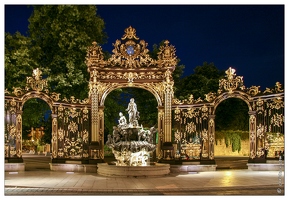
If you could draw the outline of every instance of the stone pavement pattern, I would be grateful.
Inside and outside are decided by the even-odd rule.
[[[279,171],[252,171],[245,169],[240,170],[224,170],[207,172],[181,173],[172,173],[163,177],[128,177],[124,178],[116,177],[106,177],[93,173],[80,173],[66,172],[44,171],[27,171],[15,173],[11,172],[5,172],[5,196],[22,195],[261,195],[284,196],[284,171],[280,179]]]

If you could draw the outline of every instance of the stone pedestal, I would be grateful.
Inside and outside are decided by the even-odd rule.
[[[25,171],[25,163],[5,163],[5,172],[12,172]]]
[[[151,165],[147,166],[122,166],[110,165],[106,163],[99,163],[97,172],[98,174],[103,176],[120,177],[145,177],[160,176],[164,176],[170,173],[170,165],[168,164],[155,163]]]
[[[73,172],[78,172],[93,173],[97,173],[97,165],[95,164],[86,164],[68,163],[49,163],[50,165],[50,170],[52,171],[56,171]]]

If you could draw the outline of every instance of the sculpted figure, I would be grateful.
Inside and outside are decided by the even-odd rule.
[[[134,98],[131,98],[130,101],[129,105],[128,103],[128,108],[125,110],[128,111],[129,117],[129,125],[132,126],[138,126],[138,122],[137,121],[139,118],[139,112],[137,110],[137,106],[135,102],[134,103]]]
[[[118,121],[119,123],[118,127],[119,126],[120,127],[125,127],[127,125],[127,121],[125,117],[121,111],[119,114],[120,117]]]

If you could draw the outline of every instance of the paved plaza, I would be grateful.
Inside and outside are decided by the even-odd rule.
[[[93,197],[98,195],[113,196],[144,196],[148,195],[153,196],[174,196],[179,195],[183,196],[198,195],[202,197],[213,195],[218,195],[229,196],[233,195],[244,196],[257,196],[275,198],[285,197],[284,184],[284,171],[251,171],[246,168],[247,158],[243,157],[234,158],[232,157],[220,158],[216,157],[216,162],[218,166],[217,171],[197,172],[180,172],[171,173],[165,176],[159,177],[105,177],[95,173],[50,171],[49,167],[50,157],[46,156],[32,155],[25,154],[23,158],[26,166],[25,171],[19,172],[4,172],[4,197],[15,199],[15,196],[24,196],[28,197],[41,195],[58,197],[69,196],[80,196]]]
[[[108,195],[261,195],[284,196],[284,171],[282,176],[281,183],[279,178],[280,176],[278,171],[250,171],[245,168],[240,170],[224,170],[205,172],[182,173],[170,174],[163,177],[129,177],[125,178],[109,177],[104,177],[94,173],[87,173],[42,171],[7,172],[5,172],[5,196],[18,195]]]

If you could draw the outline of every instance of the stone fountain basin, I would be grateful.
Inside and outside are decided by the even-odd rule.
[[[145,177],[160,176],[164,176],[170,173],[170,164],[160,163],[151,163],[150,165],[146,166],[117,166],[113,164],[103,163],[98,163],[97,166],[98,167],[97,172],[98,174],[103,176],[118,177]]]

